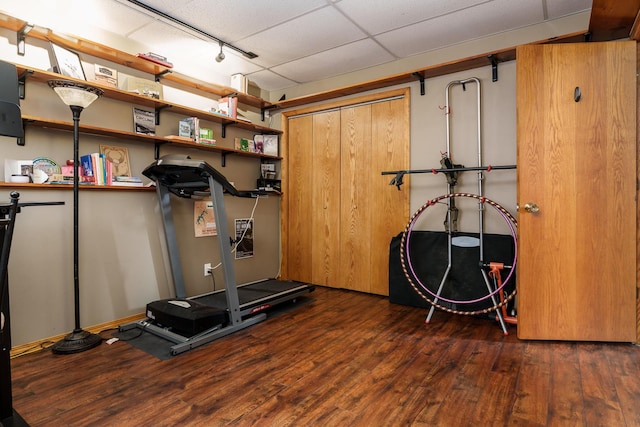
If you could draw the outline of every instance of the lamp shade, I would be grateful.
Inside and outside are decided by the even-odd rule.
[[[99,88],[68,80],[50,80],[48,83],[50,87],[54,90],[66,105],[71,106],[77,106],[82,108],[86,108],[98,98],[103,95],[103,91]]]

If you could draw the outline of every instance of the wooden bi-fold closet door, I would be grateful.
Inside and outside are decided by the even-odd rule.
[[[517,138],[519,259],[518,266],[518,337],[525,339],[636,342],[636,181],[636,42],[631,42],[592,43],[524,46],[517,49]]]
[[[408,91],[402,90],[354,104],[322,109],[288,117],[286,128],[286,189],[283,207],[283,231],[284,277],[332,287],[343,288],[384,295],[388,295],[388,257],[390,239],[405,227],[409,213],[409,183],[400,191],[389,185],[389,178],[380,174],[386,170],[408,169],[409,147]]]

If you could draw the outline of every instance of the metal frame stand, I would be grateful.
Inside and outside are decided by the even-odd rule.
[[[0,424],[6,427],[13,426],[29,426],[22,417],[13,409],[10,358],[11,342],[11,332],[8,283],[8,263],[15,221],[19,208],[18,204],[19,196],[18,192],[11,192],[11,201],[9,205],[0,206],[0,237],[2,237],[2,246],[0,258],[0,311],[4,317],[4,323],[0,330]]]
[[[475,83],[477,88],[477,173],[478,196],[483,197],[483,182],[484,178],[483,171],[481,130],[481,89],[480,80],[475,77],[462,80],[451,81],[446,87],[445,94],[445,104],[447,120],[446,123],[446,150],[447,156],[451,156],[450,118],[449,95],[451,87],[461,84],[466,91],[466,85],[470,83]],[[452,264],[452,234],[457,231],[453,226],[457,223],[457,210],[453,201],[450,197],[447,201],[448,204],[446,224],[446,230],[448,237],[448,264],[437,291],[434,302],[438,303],[438,298],[441,294],[442,290],[451,270]],[[481,265],[484,259],[483,236],[484,230],[484,208],[482,202],[478,202],[478,220],[480,263]],[[496,310],[498,320],[505,335],[509,334],[500,310]],[[481,266],[481,272],[489,293],[492,293],[492,286],[485,270]],[[426,318],[425,322],[429,323],[436,307],[432,305]],[[448,181],[448,190],[449,194],[454,193],[454,184]],[[496,298],[492,294],[491,299],[494,305],[497,305]]]

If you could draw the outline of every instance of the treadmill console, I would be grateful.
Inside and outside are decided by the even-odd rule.
[[[202,160],[196,160],[184,155],[166,155],[157,160],[147,167],[142,173],[147,177],[155,181],[157,185],[162,185],[168,188],[169,191],[178,196],[183,197],[191,197],[195,192],[209,192],[209,176],[222,185],[223,190],[235,196],[243,196],[223,175],[210,165]]]

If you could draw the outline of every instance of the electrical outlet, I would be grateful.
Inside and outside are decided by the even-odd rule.
[[[211,274],[212,267],[211,263],[205,263],[204,266],[204,276],[210,276]]]

